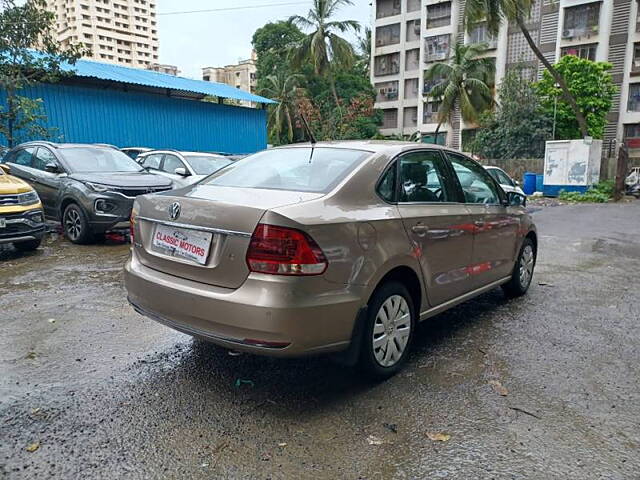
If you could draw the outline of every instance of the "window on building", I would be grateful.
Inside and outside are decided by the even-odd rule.
[[[419,69],[420,63],[420,49],[412,49],[406,51],[405,58],[405,71],[414,71]]]
[[[375,86],[377,93],[376,102],[394,101],[398,99],[398,89],[399,81],[391,81],[389,82],[377,83]]]
[[[635,43],[634,46],[634,52],[632,65],[631,67],[631,71],[635,73],[636,72],[640,72],[640,43]]]
[[[400,23],[397,24],[389,25],[376,28],[376,47],[396,44],[400,43]]]
[[[627,147],[637,149],[635,148],[640,148],[640,124],[624,124],[624,141]]]
[[[564,15],[564,24],[562,37],[566,39],[594,35],[598,34],[599,28],[599,23],[600,9],[601,1],[565,8]]]
[[[426,25],[427,29],[435,28],[450,25],[451,21],[451,2],[444,2],[440,3],[434,4],[427,6],[427,14]]]
[[[425,76],[423,86],[423,94],[428,96],[433,88],[444,80],[444,77],[431,78],[431,79],[427,78],[427,74],[426,76],[427,71],[425,71]]]
[[[433,101],[435,102],[425,102],[423,109],[423,124],[434,123],[438,123],[437,115],[439,110],[440,102]]]
[[[398,109],[385,109],[381,112],[383,112],[382,128],[386,129],[393,128],[397,128],[398,120]]]
[[[414,78],[410,79],[406,79],[404,85],[404,99],[414,99],[418,97],[419,89],[419,82],[418,78]]]
[[[420,39],[421,33],[421,19],[414,19],[416,20],[411,20],[406,23],[406,42],[416,41]]]
[[[374,60],[374,75],[379,76],[390,75],[399,73],[400,67],[400,53],[393,53],[391,54],[376,56]]]
[[[489,34],[488,27],[486,22],[482,22],[477,24],[469,34],[469,44],[478,44],[483,43],[487,45],[491,49],[497,48],[497,39]]]
[[[421,0],[407,0],[406,6],[406,10],[407,12],[411,12],[420,10],[421,6]]]
[[[629,92],[627,110],[630,111],[640,111],[640,83],[633,83],[629,85]]]
[[[448,57],[450,44],[450,34],[445,34],[425,38],[425,61],[428,62],[443,60]]]
[[[417,118],[418,114],[417,111],[417,107],[405,107],[403,111],[403,123],[404,127],[413,127],[417,126]]]
[[[401,12],[401,0],[378,0],[376,3],[376,18],[382,18],[395,15],[399,15]]]
[[[565,47],[561,49],[561,56],[572,55],[593,61],[595,61],[596,57],[596,53],[598,44],[589,44],[585,45],[579,45],[575,46]]]

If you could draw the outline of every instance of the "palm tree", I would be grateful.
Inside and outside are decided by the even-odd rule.
[[[438,111],[438,124],[435,134],[435,143],[437,141],[440,128],[443,123],[450,123],[451,116],[458,105],[464,122],[476,123],[482,112],[489,108],[493,102],[491,85],[495,67],[491,59],[478,57],[487,49],[486,44],[473,44],[465,45],[460,43],[455,45],[453,54],[448,63],[435,63],[425,73],[425,83],[430,81],[435,83],[427,95],[441,102]]]
[[[294,121],[296,109],[296,102],[299,88],[297,83],[303,76],[296,74],[283,74],[278,76],[274,75],[266,76],[266,83],[260,93],[278,102],[269,106],[268,126],[271,137],[276,139],[281,143],[283,136],[283,131],[287,141],[292,143],[294,134]]]
[[[363,35],[358,37],[357,41],[357,45],[358,51],[360,57],[359,62],[361,62],[365,69],[368,76],[370,67],[372,46],[371,41],[371,27],[364,27]]]
[[[465,7],[465,19],[467,30],[471,31],[477,22],[486,21],[489,33],[496,36],[503,20],[516,23],[520,29],[533,52],[549,72],[560,87],[566,100],[574,112],[581,132],[584,137],[588,136],[588,130],[585,117],[578,105],[575,98],[571,93],[563,77],[551,64],[545,57],[531,36],[526,24],[536,0],[467,0]]]
[[[311,30],[299,44],[292,50],[292,62],[295,67],[300,67],[308,62],[312,65],[316,74],[321,75],[327,75],[336,104],[339,107],[339,102],[333,73],[336,66],[351,66],[355,59],[355,53],[352,45],[338,34],[350,31],[359,32],[360,24],[354,20],[335,21],[331,19],[342,6],[353,5],[352,0],[313,0],[313,6],[309,11],[306,18],[298,15],[290,17],[289,21],[303,30]]]

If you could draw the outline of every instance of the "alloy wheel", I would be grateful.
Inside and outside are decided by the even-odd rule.
[[[406,300],[400,295],[392,295],[382,304],[377,314],[373,330],[373,353],[378,364],[384,367],[390,367],[396,364],[401,358],[407,347],[411,331],[411,312]]]
[[[526,289],[529,285],[532,278],[534,266],[534,254],[533,249],[531,245],[526,245],[523,251],[520,259],[519,272],[519,278],[521,286]]]
[[[77,240],[81,234],[82,230],[82,224],[79,212],[75,209],[72,208],[67,210],[64,221],[65,230],[68,236],[72,240]]]

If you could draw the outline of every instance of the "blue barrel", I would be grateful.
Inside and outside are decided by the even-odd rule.
[[[526,195],[532,195],[536,190],[536,183],[537,177],[536,173],[528,172],[524,172],[523,190]]]
[[[536,191],[538,192],[542,192],[544,187],[544,175],[542,174],[537,174],[536,177]]]

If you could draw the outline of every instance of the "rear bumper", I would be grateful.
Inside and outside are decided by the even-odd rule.
[[[46,226],[42,209],[37,208],[26,211],[12,214],[8,213],[0,213],[0,218],[4,219],[5,227],[0,229],[0,244],[15,243],[42,239],[46,232]]]
[[[333,284],[319,277],[296,278],[251,274],[240,288],[234,289],[215,287],[161,273],[141,264],[134,255],[125,265],[125,280],[129,301],[139,313],[179,331],[201,338],[230,349],[277,357],[292,357],[340,351],[348,348],[357,314],[363,303],[364,287]],[[322,293],[310,294],[318,285],[322,281],[323,289]]]

